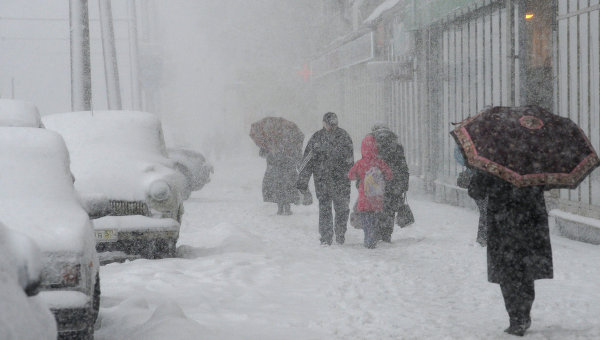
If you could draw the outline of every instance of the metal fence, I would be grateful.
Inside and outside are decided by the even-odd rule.
[[[506,9],[495,4],[482,9],[476,13],[442,25],[438,35],[440,52],[441,66],[439,100],[441,104],[439,138],[441,149],[441,165],[438,169],[438,176],[443,179],[455,178],[461,168],[453,158],[455,143],[448,133],[454,128],[452,124],[475,114],[488,106],[511,105],[518,96],[518,77],[513,76],[514,72],[508,72],[511,66],[509,56],[513,55],[516,48],[518,30],[507,29],[506,25],[511,24]],[[514,36],[507,36],[507,32],[511,32]]]
[[[600,0],[559,0],[557,5],[557,25],[555,63],[556,70],[555,87],[555,111],[562,116],[568,117],[577,123],[589,137],[596,151],[600,150]],[[561,190],[559,197],[563,200],[577,202],[587,205],[600,205],[600,171],[596,170],[592,175],[582,182],[576,190]]]

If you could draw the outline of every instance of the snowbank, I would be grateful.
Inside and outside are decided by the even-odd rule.
[[[409,227],[395,230],[392,244],[379,244],[377,249],[369,250],[362,247],[363,231],[349,228],[344,246],[320,247],[317,228],[318,206],[292,206],[293,216],[277,216],[275,204],[262,203],[261,182],[265,167],[265,160],[257,157],[218,162],[219,170],[206,188],[193,194],[186,204],[178,244],[180,258],[114,263],[101,268],[103,298],[97,340],[160,336],[166,335],[154,322],[171,331],[167,339],[187,339],[195,332],[200,339],[299,339],[514,339],[502,331],[509,323],[498,285],[487,283],[486,250],[475,243],[478,215],[476,211],[434,203],[425,199],[408,198],[417,222]],[[536,300],[532,310],[533,324],[526,337],[530,339],[600,339],[600,289],[600,252],[598,247],[553,236],[555,279],[536,281]]]
[[[37,296],[27,297],[18,281],[18,272],[17,265],[23,261],[22,255],[31,256],[23,253],[26,249],[19,249],[20,254],[16,255],[8,250],[19,244],[12,243],[16,239],[5,226],[0,223],[0,335],[0,339],[7,340],[35,340],[56,339],[57,331],[55,319],[48,306]]]

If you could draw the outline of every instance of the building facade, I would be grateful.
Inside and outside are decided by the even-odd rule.
[[[361,139],[374,121],[386,121],[398,134],[406,152],[413,181],[420,189],[435,195],[436,200],[453,204],[473,206],[465,191],[455,186],[458,173],[464,169],[453,158],[454,141],[449,134],[454,124],[490,106],[540,105],[576,122],[586,133],[596,150],[600,150],[600,0],[386,0],[379,3],[354,30],[338,38],[313,61],[313,86],[317,89],[319,109],[341,111],[356,142]],[[557,227],[573,237],[600,243],[600,236],[594,236],[600,215],[600,170],[595,170],[576,190],[555,190],[548,193],[548,204]],[[578,228],[565,228],[573,224],[580,224]]]

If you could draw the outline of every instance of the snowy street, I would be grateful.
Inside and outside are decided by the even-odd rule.
[[[292,206],[293,216],[275,216],[276,205],[261,202],[261,181],[265,166],[263,158],[255,157],[216,162],[212,182],[186,202],[178,248],[179,258],[159,260],[140,260],[103,266],[100,271],[102,298],[95,339],[124,339],[513,339],[503,332],[508,320],[499,287],[487,282],[485,249],[475,242],[478,214],[474,211],[430,202],[426,197],[408,196],[417,223],[407,228],[394,230],[391,244],[379,244],[376,250],[364,249],[362,231],[349,227],[344,246],[320,247],[317,226],[318,213],[317,200],[310,206]],[[532,339],[600,339],[600,247],[552,235],[555,279],[536,281],[536,297],[532,312],[533,324],[526,337]],[[357,194],[353,186],[353,202]]]

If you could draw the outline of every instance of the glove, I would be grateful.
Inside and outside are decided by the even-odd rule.
[[[296,183],[296,187],[303,195],[308,189],[308,183],[303,182],[305,181],[298,180]]]

